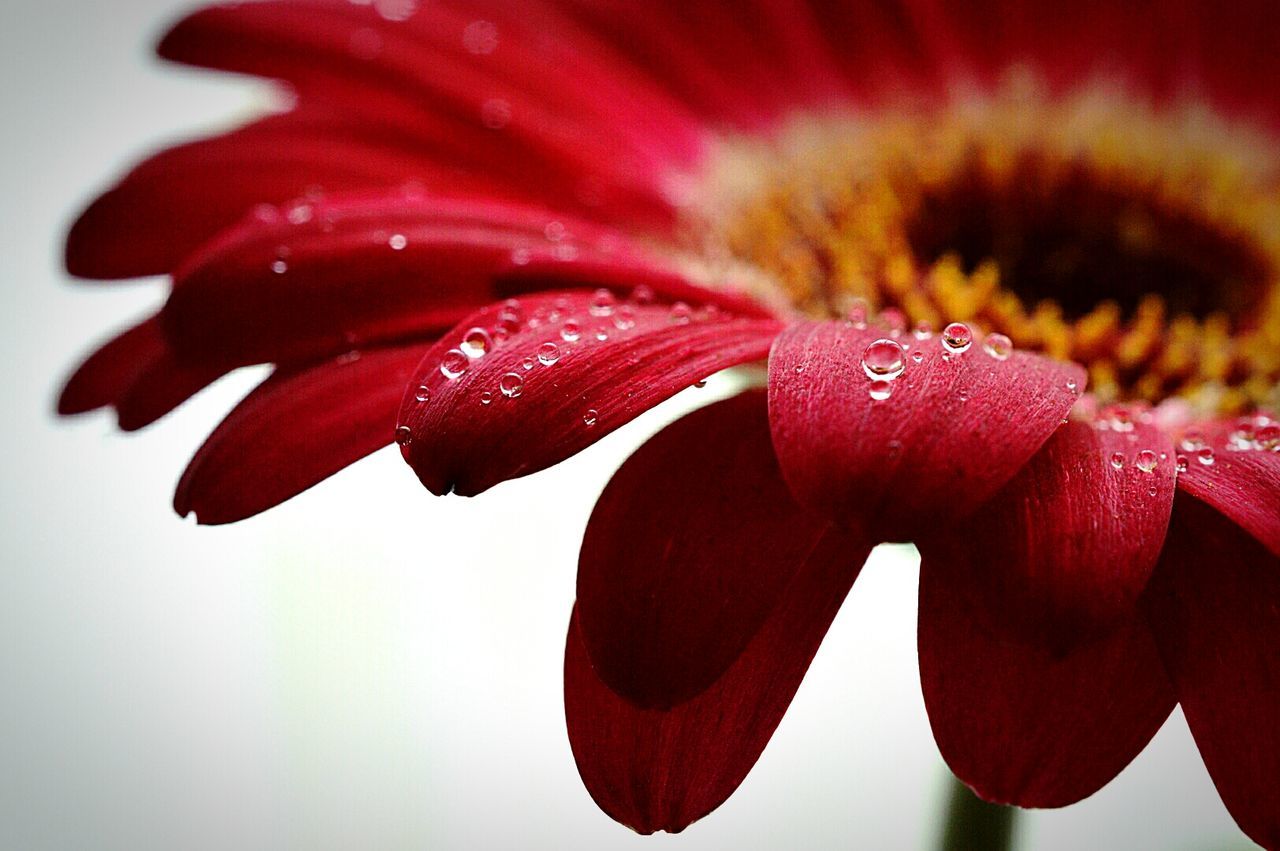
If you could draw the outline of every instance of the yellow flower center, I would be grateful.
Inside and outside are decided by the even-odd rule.
[[[944,108],[877,111],[873,115],[799,116],[771,142],[728,141],[687,216],[687,236],[702,255],[755,269],[768,288],[808,315],[841,316],[862,299],[871,310],[895,309],[906,322],[938,326],[959,319],[1011,337],[1016,345],[1087,365],[1092,391],[1105,401],[1186,397],[1206,412],[1243,410],[1280,403],[1280,157],[1275,140],[1217,117],[1202,108],[1153,109],[1097,84],[1068,97],[1049,97],[1024,74],[993,95],[956,97]]]

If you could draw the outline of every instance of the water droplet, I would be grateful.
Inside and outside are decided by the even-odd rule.
[[[491,336],[484,328],[474,327],[467,331],[460,345],[460,349],[464,355],[472,359],[480,358],[487,354],[493,347],[493,341]]]
[[[1206,444],[1205,439],[1202,433],[1192,429],[1184,434],[1180,443],[1181,448],[1185,451],[1190,452],[1197,452],[1204,448]]]
[[[699,389],[704,388],[707,384],[707,379],[704,378],[697,381],[692,386]]]
[[[972,343],[972,331],[965,323],[955,322],[946,326],[942,334],[943,345],[952,353],[962,353],[968,350]]]
[[[430,402],[430,389],[425,385],[420,385],[415,393],[415,398],[417,402],[422,403]]]
[[[1125,461],[1125,455],[1121,452],[1114,452],[1110,458],[1110,463],[1112,467],[1118,470],[1123,468]]]
[[[880,401],[887,400],[891,395],[893,391],[893,382],[886,380],[873,380],[870,385],[869,392],[870,398],[876,401]]]
[[[614,320],[614,325],[618,330],[623,331],[631,330],[635,326],[636,322],[634,309],[628,305],[622,305],[617,310]]]
[[[851,303],[848,315],[848,320],[856,330],[862,330],[866,328],[867,318],[869,314],[869,304],[865,298],[857,297]]]
[[[483,391],[480,395],[480,401],[482,405],[489,405],[492,400],[492,394],[488,391]]]
[[[693,312],[689,305],[681,301],[677,301],[671,306],[670,313],[670,321],[674,324],[688,324],[691,320]]]
[[[402,250],[407,246],[407,238],[402,234],[397,233],[390,236],[388,240],[388,244],[392,249],[397,251]]]
[[[394,438],[396,443],[401,446],[406,446],[410,444],[413,438],[411,428],[406,425],[398,425],[394,432]]]
[[[613,314],[618,300],[610,290],[601,288],[595,291],[589,305],[589,310],[592,316],[609,316]]]
[[[511,255],[511,260],[513,264],[521,266],[526,265],[532,260],[532,253],[530,249],[526,247],[520,247],[512,250]]]
[[[550,366],[556,363],[560,357],[560,352],[559,348],[555,343],[547,342],[540,347],[537,354],[537,358],[540,363],[545,366]]]
[[[276,274],[284,274],[288,269],[288,265],[286,261],[281,259],[277,259],[271,265],[271,271]]]
[[[914,336],[919,340],[926,340],[932,337],[933,331],[930,323],[922,320],[916,326],[914,330]]]
[[[1209,466],[1213,465],[1215,462],[1215,455],[1213,449],[1208,447],[1197,450],[1197,459],[1202,465]]]
[[[1135,461],[1137,468],[1146,473],[1151,473],[1156,469],[1158,462],[1158,457],[1156,453],[1149,449],[1144,449],[1137,453]]]
[[[901,310],[893,307],[889,307],[881,311],[879,318],[881,323],[891,332],[891,335],[897,337],[905,330],[907,323],[907,318]]]
[[[648,285],[638,285],[632,292],[631,297],[638,305],[649,305],[654,301],[655,297],[654,291]]]
[[[570,320],[565,322],[561,330],[561,338],[567,342],[575,342],[581,338],[581,332],[579,324],[576,321]]]
[[[595,339],[600,342],[606,342],[609,338],[608,329],[603,326],[597,326],[594,332]]]
[[[530,357],[525,357],[521,364],[524,370],[532,370],[535,365],[534,359]]]
[[[881,338],[869,343],[863,353],[862,364],[865,374],[873,380],[879,379],[890,380],[896,379],[904,370],[904,354],[902,346],[895,341],[887,338]]]
[[[598,416],[598,413],[596,409],[588,409],[583,416],[583,421],[585,425],[592,426],[596,424]]]
[[[911,358],[912,362],[918,364],[922,362],[923,358],[923,353],[920,351],[916,351],[911,354]]]
[[[804,372],[804,366],[798,363],[794,368],[795,373],[799,374]]]
[[[1179,453],[1176,458],[1176,468],[1178,473],[1185,473],[1188,468],[1188,460],[1186,456]]]
[[[312,205],[308,203],[298,203],[290,207],[286,215],[289,222],[296,225],[300,225],[310,221],[314,213],[314,209]]]
[[[970,397],[970,392],[968,388],[963,387],[958,389],[958,395],[959,401],[963,403],[968,401]]]
[[[1013,346],[1012,342],[1008,336],[1001,334],[991,334],[986,339],[984,343],[984,349],[989,355],[998,360],[1002,361],[1007,360],[1013,350]]]
[[[475,55],[488,55],[494,52],[498,45],[498,29],[493,23],[483,20],[474,20],[464,28],[462,40],[466,50]]]
[[[1078,382],[1074,379],[1068,379],[1066,382],[1066,387],[1070,393],[1076,393],[1078,388]]]
[[[523,388],[524,379],[517,373],[511,372],[502,376],[499,383],[499,387],[504,396],[511,398],[515,398],[521,395]]]
[[[887,444],[887,453],[890,458],[896,458],[901,454],[902,446],[902,442],[895,439],[889,441]]]
[[[416,13],[419,0],[373,0],[374,7],[380,16],[389,21],[401,22],[407,20]]]
[[[1148,495],[1151,497],[1155,497],[1157,494],[1157,487],[1153,486],[1148,489]]]
[[[455,380],[466,372],[469,367],[470,358],[459,349],[450,349],[443,357],[439,369],[446,379]]]
[[[544,227],[544,235],[547,240],[553,242],[558,242],[564,239],[567,231],[565,226],[562,222],[553,220]]]

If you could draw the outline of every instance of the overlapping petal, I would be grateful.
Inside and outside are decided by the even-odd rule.
[[[802,504],[833,518],[860,518],[879,540],[913,540],[917,534],[971,513],[1007,482],[1031,457],[1062,422],[1085,382],[1081,367],[1018,351],[1003,361],[986,353],[978,342],[962,353],[949,353],[938,338],[903,343],[912,347],[887,399],[874,400],[862,361],[866,347],[886,332],[839,322],[797,324],[780,335],[769,356],[770,415],[776,451],[785,477]]]
[[[1178,485],[1181,490],[1210,505],[1244,529],[1274,554],[1280,555],[1280,453],[1268,450],[1246,451],[1231,451],[1220,446],[1206,464],[1195,452],[1188,460],[1186,471],[1178,477]]]
[[[404,456],[431,492],[473,495],[507,479],[535,472],[569,457],[680,390],[721,369],[763,358],[781,326],[775,319],[741,318],[725,311],[659,303],[633,303],[609,294],[604,301],[590,291],[567,291],[520,298],[516,307],[498,303],[473,314],[440,339],[416,370],[400,414]],[[472,327],[496,338],[492,350],[469,363],[458,349]]]
[[[1280,558],[1215,507],[1180,493],[1175,505],[1168,542],[1144,600],[1163,661],[1205,763],[1226,806],[1242,829],[1263,847],[1280,847],[1280,706]]]
[[[179,483],[174,500],[175,510],[182,516],[194,511],[200,524],[222,524],[244,519],[289,499],[392,441],[395,416],[406,382],[428,344],[418,343],[367,351],[293,371],[279,371],[252,391],[220,424],[196,453]]]
[[[716,807],[736,788],[768,742],[870,549],[864,537],[807,514],[792,500],[772,456],[763,393],[751,392],[694,412],[657,435],[620,468],[594,511],[580,561],[579,598],[569,629],[565,673],[566,716],[575,757],[587,788],[606,813],[641,832],[678,831]]]

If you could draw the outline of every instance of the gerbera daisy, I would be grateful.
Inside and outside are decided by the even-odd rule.
[[[149,424],[231,369],[266,362],[277,367],[211,434],[180,480],[174,506],[208,524],[235,521],[276,505],[393,440],[429,491],[470,495],[559,462],[711,372],[743,367],[759,386],[691,414],[658,434],[620,469],[598,503],[584,538],[564,669],[568,732],[585,785],[606,813],[640,831],[679,830],[722,803],[763,751],[871,546],[912,540],[922,552],[919,629],[922,686],[935,738],[951,769],[984,799],[1027,807],[1069,805],[1102,787],[1138,753],[1179,702],[1223,801],[1249,837],[1280,847],[1280,424],[1271,418],[1280,368],[1280,104],[1273,91],[1280,20],[1266,4],[1101,5],[1063,11],[996,3],[614,2],[608,0],[277,2],[205,8],[177,24],[159,47],[168,59],[282,80],[295,100],[280,114],[151,156],[89,207],[68,236],[67,268],[85,278],[173,277],[166,306],[92,355],[63,391],[64,414],[113,404],[126,430]]]

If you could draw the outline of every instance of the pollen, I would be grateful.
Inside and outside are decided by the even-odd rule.
[[[797,117],[768,141],[727,141],[686,216],[683,232],[696,252],[754,270],[772,297],[807,315],[840,317],[861,299],[874,310],[897,309],[912,323],[966,321],[1012,338],[1018,347],[1080,362],[1089,370],[1091,390],[1104,402],[1184,397],[1206,412],[1234,412],[1280,404],[1280,151],[1272,138],[1209,112],[1202,105],[1156,106],[1135,99],[1116,86],[1092,84],[1069,96],[1050,94],[1027,73],[1019,73],[990,95],[956,95],[941,105],[879,109],[870,113]]]

